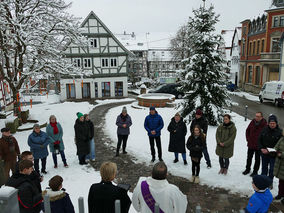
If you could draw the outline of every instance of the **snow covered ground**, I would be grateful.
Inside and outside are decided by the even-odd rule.
[[[259,97],[257,95],[253,95],[249,93],[245,92],[229,92],[228,90],[228,93],[241,97],[243,97],[249,100],[259,102]]]
[[[250,195],[254,192],[251,186],[251,177],[242,175],[242,173],[245,169],[247,149],[245,135],[245,131],[250,121],[245,122],[243,117],[235,113],[231,113],[233,122],[235,122],[237,129],[237,134],[235,142],[234,155],[230,160],[230,165],[228,175],[226,176],[218,174],[219,168],[218,157],[215,153],[216,144],[215,135],[217,127],[209,126],[207,137],[208,150],[212,164],[212,169],[207,169],[204,157],[201,161],[201,165],[200,178],[201,184],[205,184],[214,187],[221,187],[229,190],[232,192],[238,192],[244,195]],[[138,161],[150,164],[151,156],[150,151],[150,147],[147,134],[144,128],[144,119],[149,113],[149,109],[144,107],[134,108],[130,104],[126,106],[129,114],[132,118],[133,125],[130,129],[130,134],[127,146],[127,151],[131,154],[136,157]],[[168,167],[169,171],[171,174],[187,178],[191,177],[191,162],[188,156],[188,149],[187,152],[187,156],[189,165],[185,166],[183,163],[181,156],[179,156],[179,162],[175,164],[173,163],[174,157],[173,153],[168,152],[169,134],[167,128],[171,119],[177,111],[177,109],[171,108],[157,108],[158,113],[161,115],[164,121],[164,127],[162,130],[161,137],[163,154],[163,158]],[[121,114],[122,106],[111,109],[107,114],[105,119],[106,121],[106,125],[105,132],[114,140],[113,145],[116,146],[117,139],[115,122],[117,115]],[[274,178],[274,189],[272,190],[273,196],[277,195],[278,179]],[[186,137],[186,140],[189,136],[189,132]],[[188,133],[189,131],[189,124],[188,126]],[[138,105],[134,103],[133,105]]]
[[[44,180],[42,183],[42,188],[45,189],[48,185],[49,179],[55,175],[60,175],[64,178],[63,186],[70,195],[72,201],[75,208],[75,212],[78,212],[78,199],[81,195],[84,199],[85,205],[85,212],[87,212],[87,201],[90,185],[101,181],[99,171],[95,171],[92,167],[84,166],[79,165],[76,153],[76,147],[74,141],[74,125],[76,118],[76,112],[88,113],[96,106],[113,102],[128,101],[134,99],[107,100],[101,101],[97,101],[99,104],[95,106],[85,102],[77,103],[73,102],[55,103],[59,96],[53,95],[48,97],[48,99],[40,98],[46,103],[34,105],[33,104],[32,109],[28,106],[27,107],[30,111],[30,118],[39,120],[40,124],[47,122],[50,115],[54,114],[57,118],[57,121],[62,125],[64,133],[63,135],[63,139],[65,146],[65,155],[70,168],[64,168],[60,156],[58,156],[58,169],[54,169],[52,157],[50,152],[47,161],[47,169],[48,173],[44,176]],[[24,132],[18,132],[14,135],[19,144],[21,152],[26,150],[30,150],[27,141],[28,136],[32,131],[26,131]],[[2,129],[5,121],[1,119],[0,124]],[[26,124],[20,127],[23,128],[30,127],[30,124]],[[131,212],[135,212],[132,207]],[[44,127],[43,131],[45,131]]]

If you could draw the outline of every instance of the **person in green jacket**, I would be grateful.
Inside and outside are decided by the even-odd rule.
[[[274,172],[273,172],[275,177],[279,178],[279,189],[278,194],[275,198],[275,200],[281,200],[282,199],[282,201],[281,201],[284,206],[284,199],[283,200],[282,198],[284,198],[284,131],[283,130],[283,135],[278,142],[275,147],[276,153],[277,151],[277,156],[275,162],[274,168]]]
[[[218,174],[222,174],[226,175],[228,170],[229,164],[229,158],[233,157],[234,145],[234,141],[236,136],[237,130],[234,123],[231,121],[231,117],[229,114],[225,114],[223,123],[218,126],[216,133],[216,140],[217,142],[216,153],[219,157],[220,170]]]

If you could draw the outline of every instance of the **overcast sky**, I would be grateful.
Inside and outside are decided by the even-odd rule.
[[[202,4],[202,0],[66,0],[66,2],[73,2],[72,6],[69,10],[71,14],[84,19],[92,9],[98,16],[108,27],[113,33],[133,32],[137,33],[152,32],[176,32],[179,26],[187,21],[188,17],[192,15],[192,9],[197,8]],[[220,21],[216,26],[217,32],[221,32],[222,28],[228,30],[240,25],[240,22],[246,19],[253,19],[253,18],[263,14],[265,9],[269,9],[272,0],[207,0],[206,6],[213,4],[217,13],[220,14]]]

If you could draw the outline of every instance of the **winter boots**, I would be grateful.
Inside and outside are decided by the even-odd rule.
[[[189,180],[189,182],[194,183],[195,181],[195,176],[193,174],[192,176]]]
[[[180,160],[176,159],[172,162],[175,163],[176,163]]]
[[[247,169],[241,174],[246,175],[250,173],[250,171],[251,170]]]
[[[223,174],[224,170],[224,168],[221,168],[218,173],[219,174]]]
[[[184,165],[187,165],[188,164],[186,159],[185,161],[184,159]]]
[[[218,173],[218,174],[222,174],[227,175],[228,169],[224,168],[221,168],[219,172]]]
[[[200,183],[199,176],[195,176],[194,183],[199,184]]]

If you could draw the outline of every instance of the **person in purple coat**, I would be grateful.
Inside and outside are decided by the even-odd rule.
[[[132,125],[132,121],[130,115],[127,114],[127,110],[125,106],[124,106],[120,115],[118,115],[116,120],[117,130],[118,141],[116,153],[116,156],[119,156],[119,152],[121,145],[122,141],[123,143],[122,147],[123,149],[123,154],[127,154],[126,149],[127,142],[128,136],[130,133],[130,128],[128,128]]]

